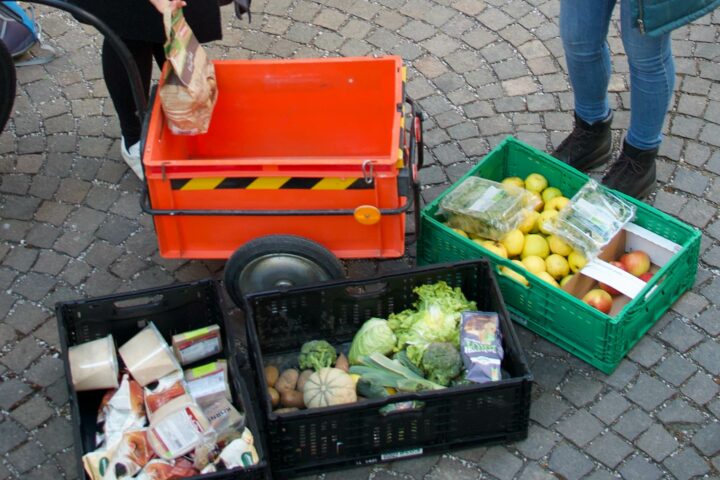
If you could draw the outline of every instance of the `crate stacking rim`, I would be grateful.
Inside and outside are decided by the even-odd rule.
[[[407,142],[413,143],[414,136],[405,134],[404,68],[399,56],[328,59],[214,61],[219,95],[208,133],[195,136],[173,135],[167,126],[157,94],[145,127],[143,157],[148,193],[145,210],[153,214],[161,256],[172,258],[227,258],[240,246],[251,239],[270,234],[293,234],[316,241],[341,258],[400,257],[405,251],[405,212],[412,203],[408,185],[415,183]],[[360,222],[354,214],[359,206],[381,214],[374,222]]]
[[[530,282],[527,287],[503,275],[498,275],[498,282],[513,320],[579,357],[605,373],[612,373],[625,355],[683,293],[692,287],[696,275],[701,235],[699,231],[633,198],[614,191],[637,208],[635,223],[681,246],[681,250],[653,276],[641,292],[614,317],[608,316],[562,290],[551,286],[529,272],[489,251],[471,240],[462,237],[443,224],[437,215],[441,200],[468,176],[478,176],[498,181],[510,176],[524,177],[535,172],[545,175],[550,185],[557,187],[568,197],[572,197],[590,178],[547,154],[508,136],[480,162],[456,183],[421,211],[421,234],[418,247],[418,260],[420,265],[474,258],[488,258],[497,268],[505,266],[523,275]]]

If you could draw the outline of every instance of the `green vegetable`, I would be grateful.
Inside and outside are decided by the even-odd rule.
[[[324,340],[316,340],[307,342],[301,347],[301,351],[298,358],[299,365],[301,369],[306,369],[311,368],[316,371],[333,365],[337,356],[336,350],[331,344]]]
[[[359,364],[358,360],[361,356],[376,352],[386,355],[392,352],[397,340],[395,335],[386,320],[378,318],[371,318],[365,322],[355,336],[353,340],[350,348],[348,357],[350,364]]]
[[[401,350],[401,351],[395,354],[393,359],[399,362],[404,366],[412,371],[416,374],[420,376],[424,376],[423,371],[414,364],[410,360],[405,350]]]
[[[453,379],[459,375],[462,367],[462,359],[456,347],[450,343],[445,342],[439,343],[438,342],[429,344],[422,357],[422,367],[426,374],[426,378],[431,381],[447,387]]]
[[[475,302],[466,299],[459,287],[451,288],[444,280],[434,284],[418,286],[413,290],[419,297],[415,304],[416,310],[406,310],[397,314],[391,314],[388,319],[388,324],[397,336],[396,352],[407,348],[407,354],[412,363],[419,367],[424,352],[429,344],[435,342],[448,342],[459,347],[459,338],[460,312],[477,309]]]
[[[361,365],[351,367],[349,372],[361,375],[361,381],[362,379],[388,387],[392,387],[399,391],[408,392],[418,392],[426,390],[433,390],[446,388],[443,386],[426,380],[420,375],[405,367],[398,361],[389,359],[384,355],[375,352],[359,358]]]
[[[389,394],[385,388],[381,383],[374,381],[373,377],[361,377],[358,381],[356,388],[357,390],[357,394],[369,399],[380,398],[384,398],[389,396]]]

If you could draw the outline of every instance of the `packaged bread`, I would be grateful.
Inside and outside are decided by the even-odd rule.
[[[147,437],[147,429],[141,429],[123,432],[122,438],[110,457],[109,463],[105,467],[101,462],[100,470],[103,475],[103,480],[113,480],[134,477],[155,455],[153,450],[150,446]]]
[[[240,438],[233,441],[227,446],[223,450],[216,464],[219,470],[225,469],[244,468],[257,464],[260,460],[256,450],[252,433],[246,428],[243,432]]]
[[[183,457],[176,460],[165,460],[157,459],[151,460],[139,474],[135,478],[138,480],[176,480],[174,479],[189,477],[198,475],[200,472],[194,468],[191,462]]]
[[[182,365],[187,365],[212,356],[222,352],[222,343],[219,325],[213,325],[206,327],[179,334],[173,336],[171,341],[174,353]]]
[[[232,399],[229,383],[227,364],[226,360],[219,360],[215,362],[191,369],[185,370],[185,379],[188,391],[198,404],[202,406],[208,405],[212,403],[217,399],[223,396],[229,400]]]
[[[193,402],[189,402],[183,397],[178,397],[161,407],[155,414],[148,430],[148,439],[157,456],[163,459],[173,459],[187,454],[203,443],[213,442],[214,433],[208,420],[198,405]]]
[[[182,372],[174,372],[169,375],[162,377],[156,381],[150,383],[144,387],[145,408],[149,419],[152,420],[154,413],[161,407],[170,401],[178,397],[188,394],[185,385],[184,378]]]
[[[130,379],[128,375],[123,375],[119,388],[106,394],[101,403],[97,423],[102,426],[103,435],[96,444],[110,450],[115,447],[122,437],[123,433],[127,431],[140,429],[146,425],[146,421],[142,389],[137,382]]]
[[[119,353],[129,372],[138,383],[143,386],[175,371],[182,371],[168,344],[152,322],[118,349]]]
[[[119,373],[116,351],[112,335],[108,335],[105,337],[73,346],[68,349],[68,358],[70,366],[72,383],[75,390],[80,391],[117,388]]]

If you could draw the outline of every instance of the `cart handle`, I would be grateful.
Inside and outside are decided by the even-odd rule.
[[[141,77],[136,63],[130,52],[122,39],[109,28],[103,21],[79,7],[70,3],[66,0],[23,0],[29,3],[41,4],[59,9],[69,13],[79,20],[90,25],[99,31],[109,43],[119,57],[122,64],[126,71],[128,76],[133,98],[137,109],[136,113],[141,120],[147,108],[147,98],[142,83]]]
[[[424,162],[423,121],[424,117],[424,113],[418,109],[416,104],[411,98],[406,95],[404,101],[410,105],[412,122],[410,129],[410,137],[408,149],[408,158],[407,167],[409,170],[409,180],[412,194],[411,198],[415,206],[413,211],[414,225],[414,232],[406,234],[406,243],[409,244],[415,243],[419,238],[421,221],[420,214],[420,197],[419,170],[423,168]]]

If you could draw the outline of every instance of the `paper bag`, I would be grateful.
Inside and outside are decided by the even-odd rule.
[[[161,103],[171,132],[180,135],[192,135],[203,134],[207,132],[217,98],[217,86],[213,63],[209,59],[187,23],[180,8],[174,12],[166,11],[164,15],[164,22],[167,39],[165,46],[166,62],[166,75],[159,92]]]

